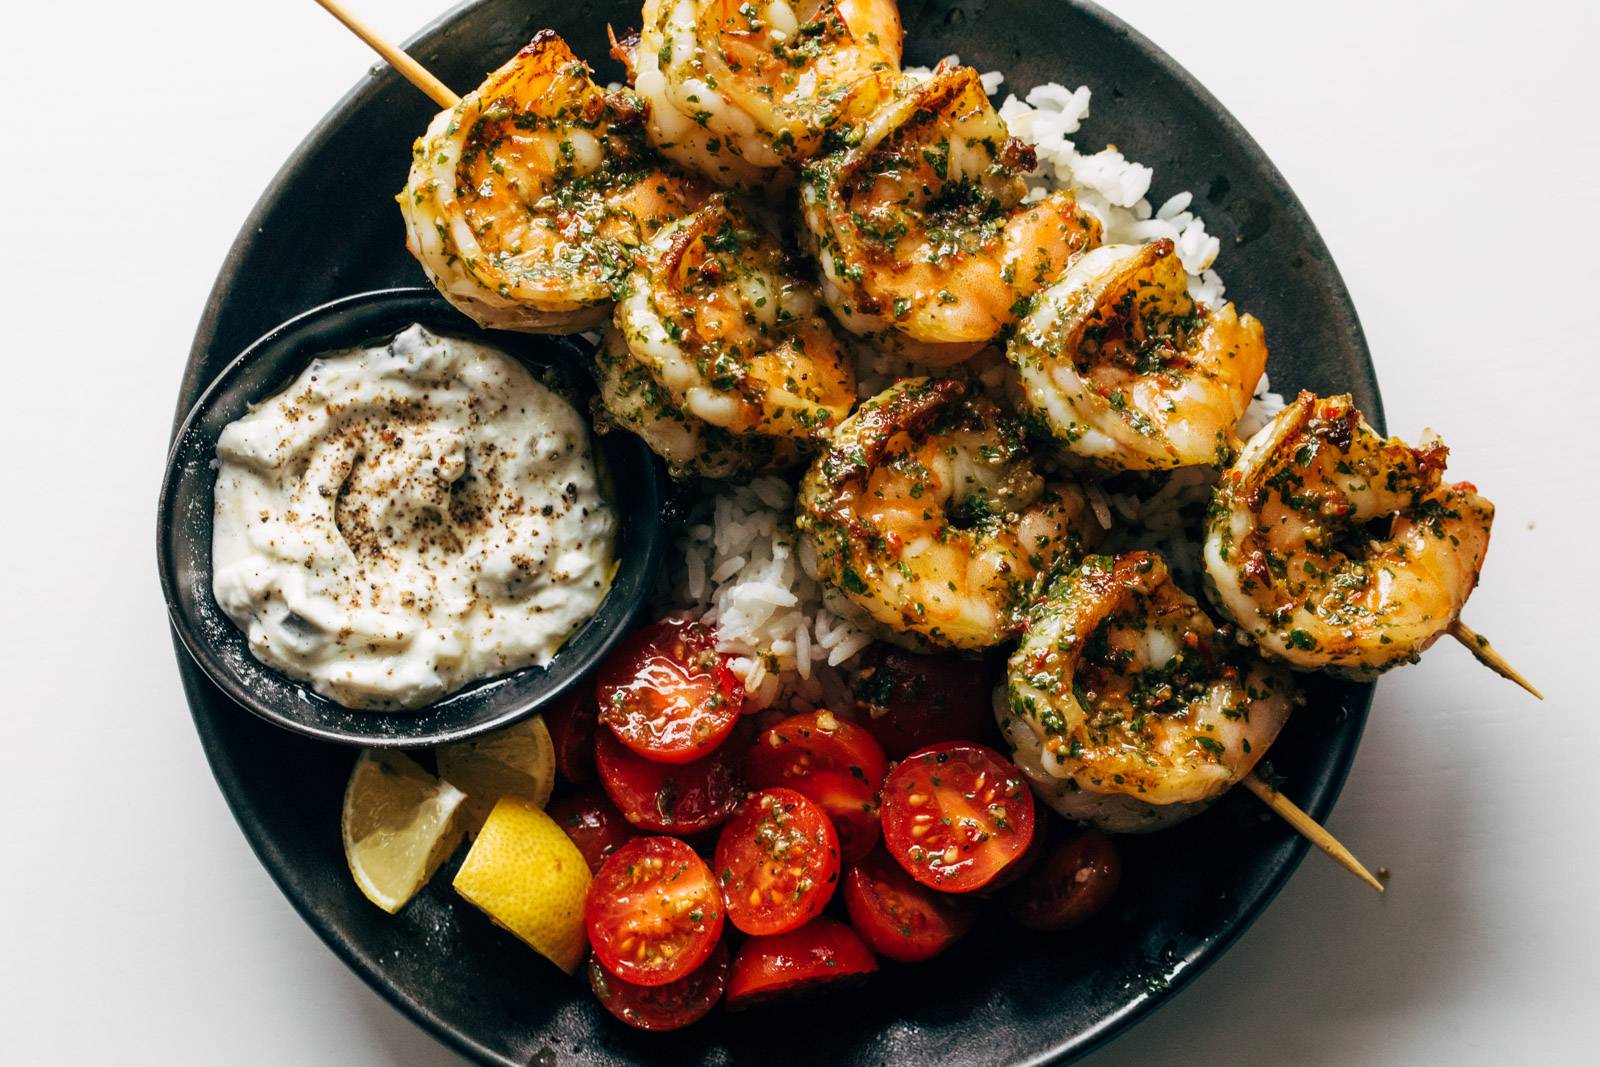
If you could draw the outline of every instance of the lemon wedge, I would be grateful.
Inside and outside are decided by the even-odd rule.
[[[576,970],[588,946],[583,920],[585,898],[591,878],[585,859],[555,821],[538,806],[521,797],[504,797],[493,807],[453,881],[454,889],[499,925],[514,934],[570,974]]]
[[[541,808],[549,802],[556,775],[554,744],[542,717],[536,716],[478,738],[440,747],[436,751],[439,775],[467,795],[462,824],[469,834],[477,833],[497,801],[505,795],[522,798]]]
[[[395,913],[414,896],[455,848],[462,836],[458,815],[466,797],[459,789],[429,774],[411,759],[397,752],[364,750],[357,760],[346,788],[341,823],[344,851],[354,879],[365,896],[388,913]]]

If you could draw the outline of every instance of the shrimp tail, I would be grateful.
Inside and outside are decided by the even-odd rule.
[[[1312,417],[1314,406],[1318,398],[1312,392],[1302,391],[1275,420],[1270,427],[1270,436],[1259,436],[1245,445],[1251,452],[1263,455],[1275,455],[1283,443],[1300,435]],[[1238,500],[1249,502],[1256,500],[1266,481],[1274,472],[1270,464],[1260,463],[1245,464],[1241,461],[1224,473],[1223,482]]]
[[[627,79],[630,84],[636,80],[636,71],[635,60],[640,41],[640,32],[636,29],[629,30],[619,39],[614,28],[608,23],[607,28],[607,35],[609,43],[609,54],[624,67]]]

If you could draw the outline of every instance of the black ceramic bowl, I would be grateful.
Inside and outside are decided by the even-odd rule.
[[[1239,789],[1204,815],[1166,833],[1122,840],[1126,875],[1112,908],[1090,927],[1062,936],[1028,935],[992,912],[945,956],[920,966],[886,965],[868,987],[822,1004],[721,1013],[680,1033],[633,1033],[607,1015],[581,983],[562,976],[459,899],[442,876],[396,917],[380,913],[349,883],[336,817],[351,755],[277,729],[241,711],[179,651],[178,660],[194,721],[222,791],[266,868],[312,927],[364,980],[450,1047],[486,1065],[828,1063],[832,1065],[1041,1064],[1080,1055],[1149,1013],[1227,948],[1271,900],[1306,852],[1306,843]],[[1093,4],[1060,0],[902,0],[909,63],[927,64],[953,51],[980,68],[1005,70],[1008,90],[1050,81],[1093,88],[1093,116],[1076,139],[1085,148],[1109,141],[1156,171],[1153,203],[1186,188],[1224,249],[1219,263],[1230,297],[1267,324],[1275,389],[1352,393],[1368,418],[1381,427],[1381,407],[1369,356],[1349,296],[1317,232],[1283,177],[1219,103],[1147,40]],[[251,214],[218,277],[177,396],[180,417],[231,354],[280,320],[345,292],[421,282],[391,198],[405,183],[412,142],[435,112],[430,103],[393,72],[379,67],[361,81],[294,153]],[[458,90],[467,90],[544,27],[554,28],[608,80],[622,72],[607,60],[606,23],[621,30],[638,23],[639,0],[476,0],[451,12],[406,45],[411,53]],[[1290,797],[1320,820],[1330,812],[1359,741],[1372,687],[1308,677],[1306,706],[1293,717],[1269,756]]]
[[[224,614],[212,594],[211,559],[215,444],[223,428],[255,404],[282,390],[318,355],[387,340],[414,322],[440,333],[482,341],[511,353],[532,367],[549,366],[582,389],[584,354],[568,340],[480,330],[430,289],[401,288],[343,297],[287,320],[247,347],[224,369],[194,404],[172,446],[159,506],[159,569],[172,623],[194,660],[227,696],[268,721],[320,740],[384,747],[433,745],[467,738],[508,724],[537,710],[580,680],[626,632],[653,586],[662,553],[662,466],[635,436],[624,434],[597,435],[596,442],[618,514],[617,574],[597,613],[563,645],[547,667],[526,669],[472,684],[427,707],[413,711],[348,710],[256,660],[244,635]]]

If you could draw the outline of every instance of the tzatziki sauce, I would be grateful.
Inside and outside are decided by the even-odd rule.
[[[417,324],[383,345],[318,357],[290,386],[226,427],[218,440],[212,553],[214,595],[259,660],[346,707],[418,709],[476,680],[547,662],[596,611],[612,578],[616,517],[602,490],[588,426],[578,411],[511,356],[484,345],[434,334]]]

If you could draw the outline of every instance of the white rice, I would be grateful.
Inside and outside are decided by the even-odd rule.
[[[1088,154],[1081,153],[1072,139],[1090,114],[1091,91],[1085,86],[1069,93],[1063,86],[1053,83],[1030,90],[1023,100],[1009,95],[999,109],[1014,135],[1037,146],[1038,167],[1030,184],[1030,195],[1036,198],[1055,188],[1072,188],[1080,204],[1102,221],[1106,243],[1141,243],[1162,238],[1174,240],[1178,255],[1190,275],[1190,293],[1200,302],[1217,307],[1224,293],[1222,279],[1211,269],[1220,250],[1220,241],[1206,232],[1204,220],[1188,210],[1194,196],[1188,190],[1168,196],[1156,210],[1147,198],[1154,175],[1153,169],[1127,159],[1113,144]]]
[[[793,488],[781,478],[764,475],[744,485],[727,485],[698,505],[697,512],[677,539],[670,581],[670,607],[715,625],[722,650],[732,656],[733,669],[742,677],[754,707],[781,705],[801,709],[825,705],[847,707],[848,697],[840,667],[860,654],[876,637],[868,628],[838,615],[824,603],[824,590],[800,560],[805,547],[793,527]]]
[[[668,606],[713,624],[755,707],[849,709],[848,673],[858,655],[881,635],[847,601],[815,580],[815,560],[793,526],[793,487],[779,477],[765,476],[743,485],[725,485],[701,502],[677,541],[668,575]],[[1125,158],[1113,144],[1085,155],[1072,140],[1090,114],[1091,90],[1050,83],[1006,98],[999,109],[1014,135],[1036,145],[1038,166],[1029,179],[1030,200],[1062,187],[1074,189],[1079,203],[1102,222],[1106,243],[1141,243],[1166,237],[1174,242],[1195,300],[1214,307],[1222,303],[1225,285],[1213,267],[1221,245],[1191,208],[1192,192],[1170,193],[1154,208],[1148,198],[1154,177],[1152,169]],[[1185,585],[1198,581],[1199,551],[1194,536],[1217,473],[1209,468],[1190,468],[1167,474],[1123,477],[1116,488],[1089,480],[1086,487],[1095,518],[1107,532],[1104,550],[1140,547],[1162,552]],[[917,368],[863,345],[857,354],[860,394],[869,397]],[[993,395],[1016,400],[1018,383],[1002,353],[990,349],[960,368]],[[1263,380],[1238,429],[1245,439],[1262,427],[1285,403]],[[998,71],[981,75],[986,91],[995,95],[1005,79]]]

